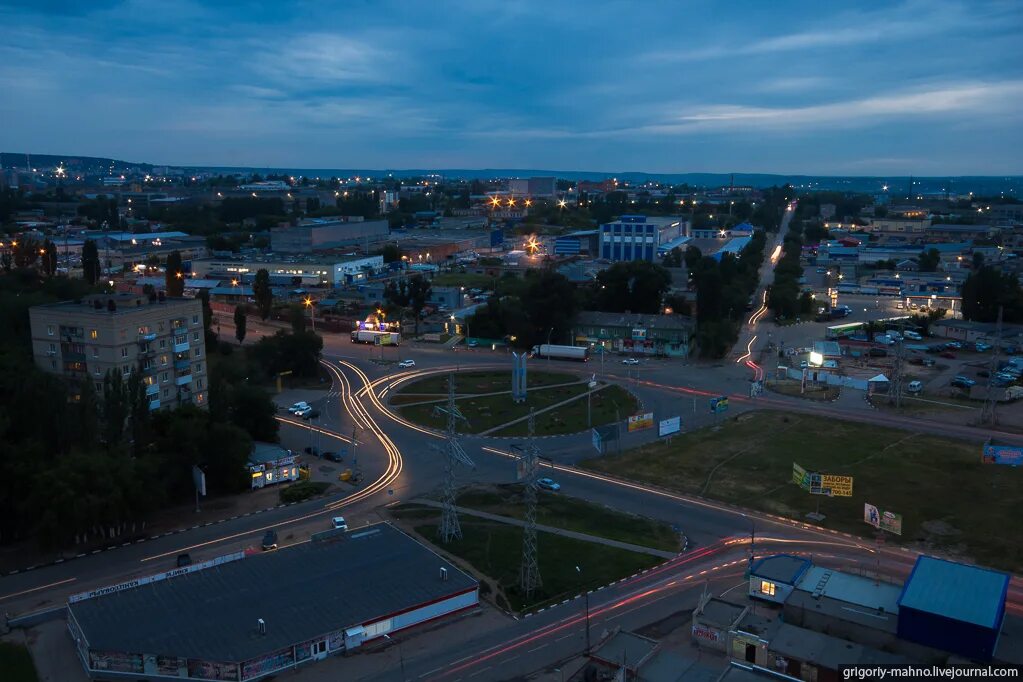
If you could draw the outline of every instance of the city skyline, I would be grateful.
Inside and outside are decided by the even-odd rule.
[[[1012,3],[901,2],[863,9],[851,4],[821,9],[805,2],[780,7],[738,2],[721,13],[711,4],[635,10],[623,4],[452,3],[442,6],[371,3],[335,8],[317,3],[268,7],[195,3],[98,2],[84,9],[72,3],[49,3],[43,8],[1,5],[0,83],[6,88],[0,148],[125,158],[177,165],[315,168],[573,168],[600,171],[797,173],[847,175],[992,175],[1020,173],[1015,149],[1023,145],[1017,114],[1023,101],[1023,50],[1013,38],[1023,20],[1023,9]]]

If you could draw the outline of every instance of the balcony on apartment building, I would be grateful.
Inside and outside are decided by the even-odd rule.
[[[187,385],[191,383],[193,378],[190,372],[189,374],[180,375],[175,378],[175,385],[180,386]]]
[[[182,335],[174,338],[173,352],[178,353],[188,352],[190,348],[187,335]]]
[[[159,409],[161,405],[160,399],[154,399],[149,402],[149,410],[151,411]]]

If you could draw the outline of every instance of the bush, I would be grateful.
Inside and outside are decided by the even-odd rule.
[[[330,483],[324,482],[302,481],[291,485],[280,490],[279,496],[282,503],[300,502],[323,493],[330,487]]]

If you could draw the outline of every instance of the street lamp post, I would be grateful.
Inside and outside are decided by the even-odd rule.
[[[590,650],[590,624],[589,603],[588,596],[589,592],[588,590],[584,593],[585,605],[585,629],[586,649],[585,653],[588,654]],[[581,576],[581,568],[578,565],[574,567]]]
[[[311,298],[307,297],[304,301],[305,306],[310,309],[310,313],[311,327],[313,332],[315,332],[315,319],[313,307],[313,302]]]
[[[549,348],[550,344],[551,336],[553,332],[553,326],[549,331],[547,337],[547,344],[548,348],[547,355],[547,367],[549,372],[550,366],[550,352]]]
[[[401,641],[397,640],[393,640],[388,634],[384,634],[384,638],[389,641],[397,641],[398,645],[400,662],[400,666],[402,678],[402,682],[406,679],[405,669],[404,666],[403,649]]]

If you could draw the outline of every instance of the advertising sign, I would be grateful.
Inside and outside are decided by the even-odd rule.
[[[793,461],[792,474],[792,482],[804,489],[809,490],[809,481],[810,481],[808,472],[802,467]]]
[[[983,452],[982,459],[983,463],[1000,464],[1015,466],[1023,465],[1023,447],[1004,445],[996,445],[989,441],[983,447]]]
[[[675,416],[658,422],[658,436],[662,437],[679,432],[681,428],[681,420],[680,416]]]
[[[647,330],[643,329],[633,328],[632,331],[632,339],[641,341],[646,340],[647,334]]]
[[[822,494],[833,496],[851,497],[853,493],[853,477],[827,474],[821,475],[821,482]]]
[[[651,412],[628,416],[627,432],[633,432],[653,427],[653,413]]]
[[[692,634],[694,638],[702,639],[711,642],[719,642],[721,634],[720,631],[706,626],[693,624],[692,629]]]
[[[199,495],[206,496],[207,494],[205,473],[197,466],[193,465],[192,468],[192,473],[194,486]]]
[[[597,428],[592,428],[592,443],[593,447],[598,451],[596,452],[603,454],[602,442],[602,438],[600,433]]]
[[[882,511],[872,504],[864,503],[864,521],[875,528],[898,535],[902,535],[902,516],[888,511]]]
[[[716,414],[725,412],[728,408],[728,396],[721,396],[710,399],[710,406],[711,412]]]
[[[100,588],[94,590],[73,595],[68,598],[68,603],[74,603],[101,596],[168,579],[234,561],[244,559],[245,552],[237,552],[199,563],[152,575],[129,580],[118,584]]]

